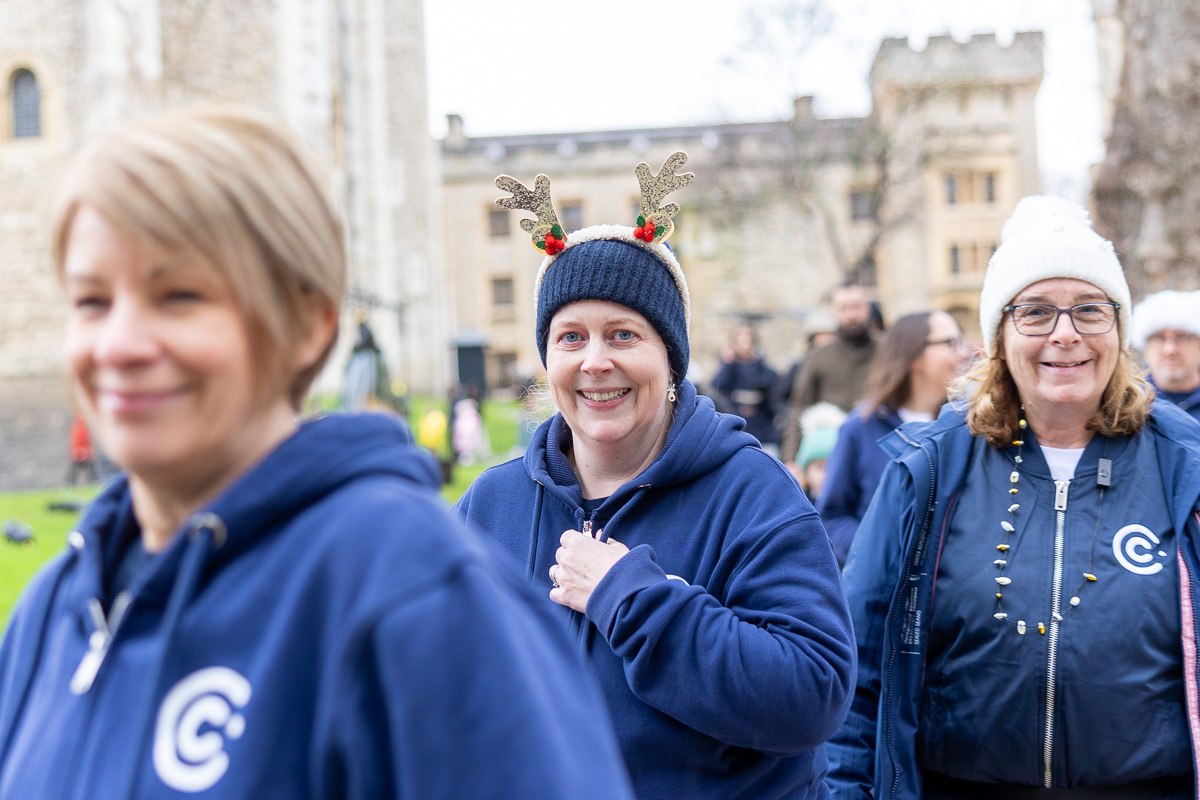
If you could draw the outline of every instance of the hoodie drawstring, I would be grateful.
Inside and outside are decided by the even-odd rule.
[[[30,597],[29,619],[38,621],[31,624],[36,648],[31,658],[18,665],[12,682],[17,700],[9,706],[8,712],[0,716],[0,774],[7,757],[14,733],[17,728],[16,721],[21,717],[41,661],[43,651],[50,638],[48,629],[52,618],[52,609],[61,589],[79,558],[82,542],[81,535],[75,531],[69,539],[72,546],[71,550],[54,580],[43,587],[42,591]]]
[[[527,579],[533,582],[540,534],[542,508],[545,494],[545,487],[539,482],[535,481],[537,487],[535,509],[533,520],[534,524],[527,557]]]
[[[650,485],[640,485],[636,491],[613,515],[599,532],[597,539],[602,542],[607,542],[609,538],[608,531],[614,523],[619,519],[632,507],[637,504],[651,487]],[[578,650],[585,658],[594,641],[597,631],[596,626],[587,619],[585,614],[580,613],[581,624],[578,630]]]
[[[224,522],[216,514],[205,512],[194,516],[189,522],[188,543],[157,633],[160,643],[155,663],[151,669],[140,709],[141,725],[135,728],[135,754],[147,754],[151,752],[152,733],[157,721],[157,700],[167,661],[175,649],[173,645],[183,612],[194,597],[210,551],[219,549],[226,542],[227,532]],[[124,790],[116,793],[113,797],[135,797],[137,783],[146,759],[140,756],[131,759],[123,782]]]

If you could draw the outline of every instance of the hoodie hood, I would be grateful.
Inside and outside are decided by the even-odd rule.
[[[744,431],[744,420],[737,416],[717,412],[710,398],[698,394],[693,384],[685,379],[679,387],[676,412],[662,450],[645,470],[614,493],[610,499],[621,502],[638,489],[649,486],[664,487],[685,483],[714,470],[743,448],[759,446],[758,440]],[[571,432],[561,414],[556,414],[537,429],[522,461],[529,476],[546,490],[577,506],[580,499],[579,482],[564,451],[569,444]]]
[[[428,453],[414,444],[407,426],[392,417],[371,414],[358,416],[329,416],[302,423],[299,429],[217,497],[186,520],[145,587],[149,599],[169,593],[187,540],[202,526],[219,523],[221,530],[215,534],[206,561],[209,572],[228,562],[320,498],[357,479],[373,474],[391,475],[434,490],[441,484],[437,465]],[[86,576],[72,585],[84,605],[89,597],[98,596],[103,569],[116,555],[124,538],[136,528],[127,475],[115,479],[88,507],[71,539],[81,554]]]

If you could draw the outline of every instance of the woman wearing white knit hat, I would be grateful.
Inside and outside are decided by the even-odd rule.
[[[1142,352],[1149,369],[1148,377],[1160,397],[1179,406],[1200,422],[1200,291],[1189,292],[1168,290],[1147,296],[1133,311],[1132,344]]]
[[[1094,232],[1083,209],[1054,197],[1029,197],[1019,202],[986,273],[979,312],[987,352],[934,423],[914,431],[903,428],[880,442],[892,458],[853,544],[844,575],[859,646],[859,677],[850,717],[830,746],[830,788],[838,798],[1193,798],[1196,790],[1192,741],[1200,735],[1195,641],[1200,638],[1191,598],[1200,595],[1197,514],[1200,509],[1200,429],[1175,407],[1155,399],[1128,347],[1131,330],[1129,289],[1113,247]]]

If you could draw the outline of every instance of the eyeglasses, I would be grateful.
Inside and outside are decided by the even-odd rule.
[[[1022,304],[1005,306],[1003,311],[1011,313],[1015,328],[1019,333],[1029,336],[1047,336],[1055,330],[1060,316],[1065,313],[1069,316],[1076,332],[1082,335],[1097,335],[1107,333],[1113,329],[1120,305],[1112,302],[1078,304],[1069,308],[1061,308],[1046,304]]]
[[[925,342],[924,347],[928,348],[932,346],[946,345],[953,350],[961,349],[965,347],[964,340],[960,337],[953,337],[944,339]]]
[[[1169,344],[1179,347],[1189,346],[1200,340],[1195,334],[1184,331],[1170,330],[1172,331],[1160,331],[1148,336],[1147,343],[1162,346]]]

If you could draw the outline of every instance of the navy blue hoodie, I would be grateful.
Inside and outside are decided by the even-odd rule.
[[[410,444],[406,428],[384,417],[365,416],[309,422],[186,524],[149,571],[106,607],[101,573],[121,538],[136,531],[127,481],[118,478],[89,508],[71,539],[73,548],[41,573],[24,594],[0,648],[0,798],[218,798],[626,798],[628,785],[600,698],[548,602],[535,596],[444,508],[436,494],[436,465]]]
[[[801,798],[826,796],[822,781],[827,765],[823,744],[844,718],[854,679],[854,640],[830,542],[809,502],[782,465],[759,448],[738,417],[720,414],[685,381],[663,451],[643,473],[613,493],[588,519],[590,528],[631,548],[598,584],[583,615],[563,609],[574,621],[580,646],[598,674],[639,799],[661,798]],[[569,430],[559,414],[540,426],[524,458],[484,472],[456,507],[509,551],[540,591],[550,591],[549,573],[563,530],[585,528],[580,488],[562,447]]]

